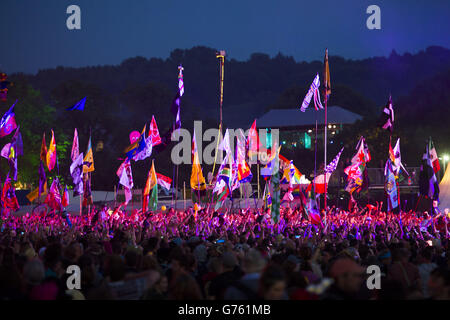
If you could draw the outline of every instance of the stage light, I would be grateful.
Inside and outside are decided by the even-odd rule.
[[[308,133],[312,133],[312,132],[311,128],[309,131],[308,129]]]
[[[446,162],[450,160],[450,159],[449,155],[445,154],[446,155],[443,155],[444,162],[445,160]]]

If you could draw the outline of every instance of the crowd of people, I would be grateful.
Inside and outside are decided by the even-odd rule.
[[[2,300],[205,300],[353,300],[419,299],[450,300],[450,255],[448,221],[448,212],[433,216],[425,212],[402,212],[395,214],[382,212],[379,205],[362,208],[355,207],[351,212],[333,207],[321,213],[322,221],[316,224],[299,208],[281,207],[279,222],[273,223],[269,209],[250,209],[218,213],[209,207],[177,211],[172,208],[155,212],[125,211],[123,205],[113,208],[103,205],[82,216],[72,216],[65,212],[17,216],[13,214],[3,214],[1,222],[0,245],[0,296]],[[69,266],[79,266],[80,285],[68,286],[74,282]]]

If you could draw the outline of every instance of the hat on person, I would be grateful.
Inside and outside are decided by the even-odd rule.
[[[337,260],[336,260],[331,267],[329,273],[331,277],[335,278],[347,273],[351,272],[352,273],[363,273],[365,269],[358,264],[352,259],[348,258],[342,258]]]

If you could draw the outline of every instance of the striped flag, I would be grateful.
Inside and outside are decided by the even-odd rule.
[[[167,190],[170,190],[171,182],[172,184],[172,179],[168,177],[158,173],[156,173],[157,179],[157,183],[161,186]]]
[[[340,157],[344,149],[344,147],[343,147],[338,154],[330,164],[329,163],[325,170],[326,173],[331,173],[335,171],[337,167]]]

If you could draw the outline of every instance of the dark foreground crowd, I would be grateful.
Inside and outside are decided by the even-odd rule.
[[[142,214],[138,211],[124,212],[120,206],[112,210],[105,206],[82,216],[70,216],[64,213],[16,216],[4,213],[1,220],[0,247],[0,299],[5,300],[101,300],[105,299],[182,300],[208,299],[213,300],[270,300],[421,299],[450,300],[450,256],[448,224],[448,212],[432,217],[426,213],[404,212],[389,215],[374,207],[349,212],[334,208],[322,213],[322,223],[314,223],[298,209],[282,208],[279,222],[273,225],[269,211],[248,209],[237,212],[220,214],[208,208],[195,212],[192,208],[179,212],[172,210]],[[71,266],[78,266],[81,272],[77,283],[77,272]]]

